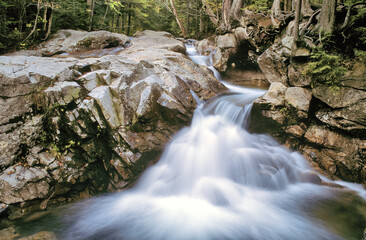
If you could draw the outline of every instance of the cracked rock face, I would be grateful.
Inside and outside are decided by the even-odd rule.
[[[73,58],[51,58],[28,56],[0,56],[0,171],[0,203],[11,206],[11,211],[18,212],[19,204],[28,202],[32,209],[43,208],[48,204],[58,204],[71,200],[87,197],[98,192],[113,191],[124,187],[135,180],[138,175],[150,162],[154,161],[174,133],[189,123],[196,105],[194,94],[203,99],[208,99],[225,90],[224,86],[214,78],[210,70],[194,63],[184,54],[185,48],[184,44],[172,37],[169,33],[147,31],[137,34],[129,48],[115,55],[81,59]],[[54,39],[37,51],[48,51],[58,40]]]
[[[332,87],[316,83],[314,88],[310,88],[312,79],[308,76],[303,75],[303,70],[307,66],[302,62],[296,60],[296,56],[290,59],[286,45],[291,46],[285,41],[267,49],[258,59],[258,63],[271,85],[268,91],[265,95],[254,102],[251,117],[251,127],[253,131],[268,133],[276,137],[286,145],[299,151],[320,171],[332,178],[362,183],[366,183],[366,142],[365,138],[366,130],[366,117],[365,112],[366,92],[365,81],[366,65],[362,63],[356,63],[353,69],[347,72],[337,87]]]

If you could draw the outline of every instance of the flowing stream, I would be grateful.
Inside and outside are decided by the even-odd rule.
[[[265,240],[354,239],[360,239],[365,225],[363,212],[365,208],[364,199],[347,189],[327,186],[319,184],[319,179],[299,153],[287,150],[267,135],[251,134],[246,130],[252,102],[258,97],[264,94],[264,90],[237,87],[226,83],[230,91],[209,101],[199,104],[194,114],[191,126],[183,129],[176,135],[166,148],[160,160],[154,165],[147,169],[134,187],[128,190],[77,203],[62,214],[66,227],[61,234],[61,239],[88,239],[163,240],[223,240],[228,239]],[[193,61],[209,66],[209,58],[197,55],[193,47],[187,46],[189,54]],[[360,186],[350,184],[361,195],[366,193]],[[331,181],[321,176],[330,186]],[[210,66],[218,77],[218,73]]]

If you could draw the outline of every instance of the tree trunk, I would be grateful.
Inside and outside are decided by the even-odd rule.
[[[126,27],[128,27],[127,31],[127,35],[130,36],[131,22],[131,15],[132,11],[131,10],[131,6],[132,6],[130,2],[129,6],[128,17],[128,26]]]
[[[199,30],[200,32],[204,32],[203,17],[201,12],[200,11],[199,24]]]
[[[314,12],[314,10],[312,10],[311,5],[309,0],[302,0],[301,10],[301,14],[304,16],[311,16]]]
[[[47,20],[47,14],[48,8],[49,7],[45,6],[43,20],[43,31],[46,31],[47,27],[47,23],[46,18]]]
[[[52,1],[51,6],[51,10],[50,10],[51,12],[50,17],[48,21],[48,27],[47,32],[44,39],[41,40],[46,40],[49,36],[50,32],[51,34],[51,30],[53,19],[53,12],[54,4]]]
[[[279,27],[280,23],[279,24],[278,20],[283,20],[283,13],[282,15],[280,0],[274,0],[271,9],[271,17],[272,23],[275,27]]]
[[[104,13],[103,20],[103,26],[105,23],[106,19],[109,8],[109,5],[107,5],[106,8],[105,15]]]
[[[117,20],[116,18],[116,25],[115,32],[118,32],[118,28],[120,24],[120,10],[121,10],[119,6],[118,9],[119,10],[115,9],[117,10],[116,16]]]
[[[215,15],[208,3],[207,0],[202,0],[202,4],[204,9],[206,13],[209,17],[211,21],[214,25],[214,26],[218,26],[219,21],[217,17]]]
[[[124,15],[125,11],[122,11],[122,33],[126,32],[125,31],[125,13]]]
[[[186,31],[188,36],[190,32],[190,24],[189,9],[190,11],[189,6],[189,0],[187,0],[186,5]]]
[[[186,30],[185,30],[184,26],[179,18],[178,14],[174,5],[174,4],[173,0],[170,0],[170,2],[172,9],[174,15],[179,26],[181,31],[184,38],[187,36]]]
[[[22,42],[25,42],[29,37],[33,35],[37,28],[39,14],[40,12],[40,4],[41,4],[40,0],[38,0],[37,3],[37,11],[35,19],[35,22],[33,27],[30,33],[29,34]]]
[[[195,16],[195,35],[197,39],[198,33],[198,8],[199,10],[198,4],[198,0],[196,0],[196,6],[195,11],[196,9]]]
[[[319,31],[322,32],[328,33],[332,33],[334,26],[335,20],[336,4],[337,0],[324,0],[322,7],[322,9],[320,14],[319,27]]]
[[[285,0],[284,3],[284,11],[287,12],[291,12],[292,10],[292,0]]]
[[[240,21],[241,17],[242,17],[241,13],[241,9],[243,4],[243,0],[233,0],[233,1],[230,12],[230,17],[234,17],[235,20]]]
[[[95,0],[88,0],[88,2],[91,1],[90,4],[91,4],[90,7],[90,11],[89,26],[89,31],[91,31],[92,30],[93,20],[95,5]]]
[[[297,0],[296,3],[295,18],[294,31],[293,36],[294,34],[294,40],[292,49],[295,49],[296,47],[296,41],[298,41],[299,35],[299,26],[301,15],[302,0]]]
[[[359,2],[357,3],[356,3],[350,6],[348,6],[347,12],[343,25],[341,27],[342,30],[347,27],[348,24],[350,20],[351,12],[352,8],[353,8],[360,5],[366,5],[366,2]]]
[[[274,0],[272,6],[271,11],[273,14],[275,18],[280,19],[283,17],[281,7],[281,1],[279,0]]]
[[[231,0],[223,0],[222,9],[222,14],[223,26],[225,30],[231,30],[230,16],[231,10]]]
[[[23,19],[26,14],[26,10],[25,1],[22,5],[22,3],[19,3],[20,6],[19,17],[18,29],[20,33],[22,33],[23,29]],[[18,41],[20,41],[21,35],[23,34],[19,34],[18,37]],[[4,22],[6,22],[5,20]]]
[[[318,9],[318,11],[317,9],[309,19],[305,25],[301,30],[299,34],[300,37],[304,35],[306,32],[306,31],[308,28],[312,23],[315,17],[320,13],[321,9]]]

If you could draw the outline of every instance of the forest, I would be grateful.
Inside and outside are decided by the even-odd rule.
[[[149,29],[154,30],[167,31],[178,37],[201,39],[215,33],[221,34],[231,30],[232,25],[239,25],[247,11],[256,12],[263,16],[271,16],[273,25],[276,29],[291,19],[304,17],[308,18],[308,25],[318,17],[320,29],[324,32],[332,32],[336,21],[340,27],[334,35],[345,36],[341,41],[349,40],[349,31],[352,30],[352,45],[365,45],[366,35],[366,28],[364,22],[366,13],[364,1],[354,0],[323,0],[307,0],[297,1],[287,0],[283,1],[277,0],[168,0],[0,0],[0,52],[6,52],[12,50],[28,49],[43,40],[49,38],[50,34],[60,29],[77,29],[90,31],[95,30],[106,30],[125,34],[131,36],[137,31]],[[296,34],[304,35],[305,28]],[[297,9],[300,14],[295,14]],[[336,11],[341,13],[336,16]]]

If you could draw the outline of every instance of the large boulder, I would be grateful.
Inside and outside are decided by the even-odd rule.
[[[215,40],[214,40],[211,38],[207,39],[204,39],[200,41],[196,41],[195,44],[195,48],[196,46],[197,51],[200,55],[204,55],[207,56],[211,54],[211,53],[215,51],[216,46],[215,45]]]
[[[251,129],[256,132],[266,132],[278,136],[283,135],[285,132],[296,135],[303,135],[305,123],[308,121],[308,112],[310,108],[310,104],[312,97],[311,90],[298,87],[287,87],[283,84],[279,82],[275,82],[270,85],[269,90],[261,97],[255,100],[252,110],[251,119]]]
[[[238,42],[234,33],[227,33],[223,35],[219,35],[216,39],[216,43],[217,49],[214,53],[213,56],[213,65],[217,70],[221,72],[225,72],[227,68],[227,64],[230,56],[236,53],[237,51],[237,47],[239,46],[239,42]]]
[[[34,210],[72,200],[88,197],[96,193],[120,189],[133,182],[139,174],[150,162],[154,161],[174,133],[189,123],[197,103],[195,98],[208,99],[227,89],[214,76],[209,69],[193,63],[185,54],[185,45],[167,32],[144,31],[136,35],[132,42],[132,46],[117,54],[95,58],[53,58],[17,56],[0,56],[0,90],[4,98],[0,99],[1,124],[0,129],[0,193],[0,205],[9,206],[8,211],[13,218]]]
[[[288,69],[287,70],[288,64],[288,54],[289,50],[283,46],[278,49],[278,46],[273,46],[269,48],[264,52],[260,55],[257,61],[260,68],[265,75],[267,79],[271,83],[276,82],[280,82],[288,87],[288,77],[287,73]]]
[[[75,30],[67,29],[69,30],[60,30],[55,34],[53,35],[51,39],[41,44],[34,50],[28,50],[16,52],[10,55],[27,56],[52,56],[58,54],[64,53],[68,53],[101,49],[110,48],[120,46],[124,47],[128,45],[130,41],[129,37],[122,34],[114,33],[106,31],[97,31],[89,32],[85,31]]]

